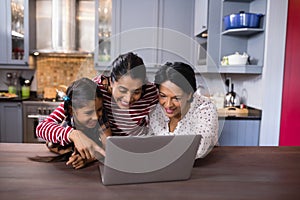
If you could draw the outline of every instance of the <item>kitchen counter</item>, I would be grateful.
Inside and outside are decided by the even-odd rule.
[[[261,118],[261,110],[260,110],[253,108],[248,108],[248,112],[249,111],[247,115],[229,115],[223,116],[225,115],[220,115],[219,118],[224,118],[227,120],[237,120],[241,119],[252,120],[258,119],[259,121]],[[42,101],[41,99],[37,98],[33,95],[32,95],[28,98],[17,97],[15,98],[0,98],[0,102],[15,102],[32,101]],[[53,102],[51,101],[46,101],[49,102]]]
[[[47,149],[44,144],[28,144],[0,143],[0,189],[1,199],[86,199],[84,198],[94,199],[192,199],[300,199],[300,147],[216,147],[208,156],[203,159],[196,160],[192,173],[191,179],[186,181],[181,181],[126,185],[106,186],[102,185],[97,163],[80,170],[75,170],[61,162],[59,163],[41,163],[28,160],[27,157],[36,156],[52,155]]]
[[[242,120],[246,119],[244,120],[261,120],[261,112],[262,114],[261,110],[253,108],[248,108],[248,112],[249,111],[247,115],[243,116],[227,116],[226,119],[229,119]]]

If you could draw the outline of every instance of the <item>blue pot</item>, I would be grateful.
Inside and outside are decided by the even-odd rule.
[[[231,29],[242,28],[258,28],[260,24],[260,20],[263,15],[262,14],[248,13],[241,11],[240,13],[236,14],[231,14],[224,17],[224,22],[225,30]]]

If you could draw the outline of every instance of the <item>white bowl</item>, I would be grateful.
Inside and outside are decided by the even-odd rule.
[[[248,58],[249,56],[245,53],[242,55],[237,52],[236,53],[228,56],[227,55],[228,59],[228,65],[246,65],[248,60]]]

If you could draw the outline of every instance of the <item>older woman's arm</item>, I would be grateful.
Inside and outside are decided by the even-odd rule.
[[[218,130],[219,126],[218,121],[218,117],[217,110],[215,106],[211,101],[207,100],[207,101],[197,108],[194,113],[193,122],[191,128],[191,132],[195,134],[199,134],[203,136],[202,137],[201,143],[198,150],[196,158],[201,158],[206,156],[217,143],[218,141]]]

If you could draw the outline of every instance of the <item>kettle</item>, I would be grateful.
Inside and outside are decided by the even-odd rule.
[[[224,106],[227,107],[232,107],[239,106],[240,104],[240,99],[238,95],[237,95],[235,91],[234,93],[234,86],[231,82],[231,91],[230,91],[225,95]]]

